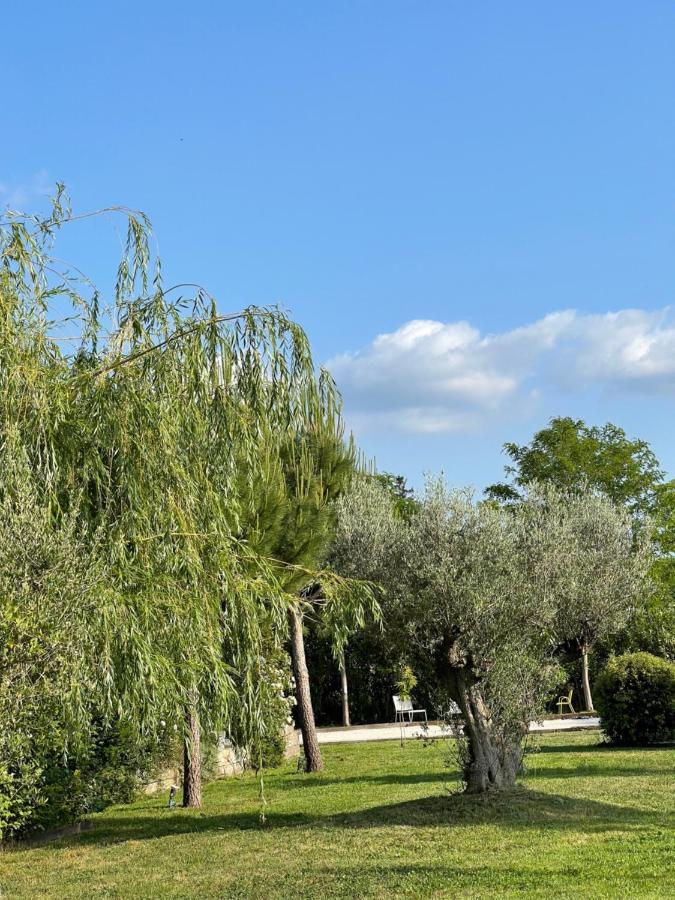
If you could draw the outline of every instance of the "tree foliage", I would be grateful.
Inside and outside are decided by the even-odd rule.
[[[9,213],[0,224],[0,449],[23,459],[36,508],[43,512],[32,521],[36,542],[64,533],[78,536],[76,556],[103,579],[96,596],[113,598],[70,635],[81,649],[70,657],[77,670],[69,678],[96,697],[97,715],[110,723],[124,722],[139,739],[168,722],[183,728],[185,709],[193,707],[207,733],[227,726],[235,715],[247,725],[238,732],[248,741],[265,731],[261,688],[264,654],[271,636],[278,646],[285,637],[288,583],[299,574],[247,541],[252,483],[263,484],[271,471],[288,479],[287,456],[301,487],[310,456],[306,447],[320,434],[339,431],[339,399],[328,374],[315,371],[305,333],[279,310],[251,309],[230,315],[219,315],[214,298],[197,285],[162,286],[160,261],[151,254],[149,222],[140,212],[114,210],[127,218],[128,234],[111,301],[107,303],[80,270],[62,264],[51,248],[60,228],[83,216],[74,216],[61,186],[46,218]],[[83,736],[89,726],[76,690],[65,692],[54,682],[68,718],[80,718]],[[8,594],[1,599],[5,619],[15,613]],[[316,496],[305,496],[306,510],[316,510]],[[83,591],[86,582],[73,572],[72,579]],[[284,516],[306,512],[286,506]]]
[[[510,481],[493,485],[485,491],[492,500],[510,503],[518,502],[530,482],[546,483],[566,492],[598,492],[630,514],[636,535],[644,527],[651,530],[654,561],[649,589],[621,612],[615,605],[612,609],[598,597],[582,604],[586,613],[593,621],[584,621],[574,612],[582,586],[572,591],[567,612],[568,625],[576,619],[577,633],[568,633],[568,651],[581,651],[581,684],[586,706],[591,709],[593,704],[589,672],[614,652],[645,649],[666,656],[675,655],[675,579],[673,575],[673,483],[663,481],[663,472],[648,443],[640,439],[630,440],[621,428],[611,423],[596,427],[568,417],[554,418],[526,444],[507,443],[503,448],[512,461],[505,469]],[[589,662],[589,651],[597,641],[600,656],[594,667]],[[572,656],[568,665],[572,674],[577,670]]]
[[[363,481],[341,503],[339,538],[343,566],[381,581],[387,593],[383,601],[390,647],[412,654],[415,674],[433,682],[437,709],[449,709],[451,700],[460,706],[465,732],[459,737],[467,789],[476,792],[511,787],[522,758],[522,742],[532,719],[541,716],[548,691],[557,678],[555,651],[565,629],[568,597],[578,597],[580,615],[584,595],[609,605],[630,603],[641,591],[645,568],[644,554],[635,551],[630,520],[605,498],[592,493],[565,495],[552,488],[533,488],[513,507],[475,502],[468,492],[450,492],[442,481],[432,481],[415,514],[406,522],[395,515],[385,493],[377,497],[377,487]],[[584,614],[591,620],[591,607]]]
[[[582,653],[584,665],[583,685],[587,709],[594,709],[587,667],[588,654],[598,641],[618,634],[643,601],[648,590],[645,576],[650,566],[651,556],[647,533],[633,534],[632,521],[626,510],[615,505],[604,495],[599,494],[583,502],[569,503],[566,524],[573,549],[570,553],[570,569],[565,586],[565,596],[558,608],[556,630],[560,640],[574,642]],[[622,564],[629,558],[633,565]]]
[[[535,482],[548,483],[563,491],[582,490],[587,486],[602,492],[615,503],[626,507],[634,514],[646,514],[654,508],[656,486],[663,480],[663,473],[653,452],[646,441],[629,439],[621,428],[611,423],[600,426],[588,426],[585,422],[567,417],[553,417],[546,427],[537,432],[528,444],[520,445],[508,441],[503,447],[512,462],[505,467],[510,481],[493,485],[486,489],[486,494],[493,499],[510,501],[517,499],[524,487]]]

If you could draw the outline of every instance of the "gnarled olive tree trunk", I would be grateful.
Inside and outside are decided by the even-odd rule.
[[[323,768],[323,762],[318,741],[311,698],[309,674],[306,662],[303,632],[303,614],[297,606],[293,605],[289,610],[291,659],[294,677],[296,682],[296,695],[303,741],[303,749],[306,762],[306,771],[311,772],[320,772]]]
[[[463,773],[467,793],[473,794],[512,789],[516,784],[516,778],[522,764],[524,729],[512,731],[494,722],[481,690],[480,682],[472,669],[470,657],[462,653],[452,644],[443,663],[444,677],[450,696],[460,706],[463,722],[463,736],[466,742],[466,751],[462,756]]]
[[[468,751],[464,774],[467,793],[482,793],[494,790],[507,790],[515,787],[517,775],[522,762],[522,738],[506,738],[495,728],[478,686],[474,685],[460,692],[458,702],[464,718],[464,729],[468,745]],[[466,676],[463,672],[458,679],[461,684]]]

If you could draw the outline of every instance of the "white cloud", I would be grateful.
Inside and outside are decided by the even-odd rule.
[[[635,309],[596,315],[580,314],[572,310],[552,313],[528,325],[500,333],[483,335],[466,321],[446,323],[429,320],[411,320],[394,332],[380,335],[360,351],[338,355],[327,363],[344,395],[348,417],[358,430],[388,428],[420,433],[477,431],[496,418],[524,414],[533,409],[550,388],[572,392],[590,388],[632,390],[675,394],[675,320],[669,308],[654,312]]]
[[[0,182],[0,208],[24,211],[25,207],[33,204],[36,199],[45,197],[52,193],[53,187],[46,170],[40,170],[33,175],[29,181],[19,184],[13,184]]]

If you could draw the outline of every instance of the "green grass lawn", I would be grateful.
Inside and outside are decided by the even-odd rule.
[[[528,755],[526,775],[518,792],[489,801],[458,795],[457,769],[448,759],[447,743],[427,745],[410,740],[403,749],[395,742],[325,746],[325,771],[320,776],[296,774],[294,763],[266,777],[267,826],[258,825],[258,783],[252,776],[224,780],[206,787],[202,811],[167,810],[165,795],[141,799],[133,805],[116,807],[94,818],[95,828],[77,837],[0,854],[1,897],[162,897],[221,898],[442,897],[533,896],[590,898],[601,897],[675,897],[675,749],[613,750],[600,745],[598,733],[558,734],[539,738],[538,751]]]

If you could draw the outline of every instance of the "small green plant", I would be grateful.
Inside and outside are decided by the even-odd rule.
[[[14,773],[0,760],[0,841],[16,836],[32,825],[35,817],[35,810],[44,804],[45,798],[41,783],[41,772],[36,763],[29,761]]]
[[[411,698],[411,694],[417,684],[417,679],[409,665],[404,665],[400,672],[399,679],[395,682],[399,697],[403,700],[408,700]]]
[[[596,698],[602,728],[613,743],[625,745],[639,745],[667,741],[675,739],[675,664],[647,653],[640,652],[619,656],[611,659],[596,684]]]

